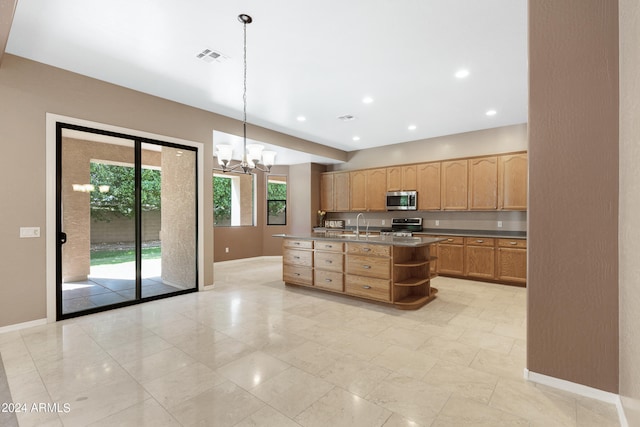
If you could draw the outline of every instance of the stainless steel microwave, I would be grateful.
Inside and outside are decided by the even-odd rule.
[[[407,210],[417,210],[417,191],[402,191],[400,192],[387,192],[386,199],[386,207],[388,211]]]

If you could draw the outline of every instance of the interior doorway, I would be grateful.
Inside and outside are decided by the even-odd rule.
[[[197,167],[197,148],[167,142],[58,122],[56,126],[57,165],[56,216],[57,241],[56,248],[56,316],[59,320],[174,295],[197,291],[198,286]]]

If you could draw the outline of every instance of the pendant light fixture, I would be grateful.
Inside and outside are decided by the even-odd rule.
[[[243,149],[242,162],[233,166],[229,166],[233,155],[233,149],[231,145],[223,144],[217,145],[217,154],[218,162],[222,168],[223,172],[235,171],[240,169],[246,174],[251,173],[254,168],[265,172],[269,172],[275,161],[276,151],[264,150],[263,146],[259,144],[251,144],[247,145],[247,119],[247,49],[247,36],[246,26],[252,22],[251,16],[244,14],[239,14],[238,19],[243,25],[244,40],[243,47],[243,64],[244,68],[243,81]]]

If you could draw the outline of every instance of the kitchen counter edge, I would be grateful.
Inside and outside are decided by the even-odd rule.
[[[408,237],[386,236],[366,236],[362,235],[358,237],[349,237],[349,238],[333,236],[328,236],[323,233],[309,233],[307,234],[274,234],[273,237],[277,237],[304,240],[317,240],[341,242],[351,242],[377,244],[384,245],[413,247],[426,246],[446,240],[447,239],[420,236]]]

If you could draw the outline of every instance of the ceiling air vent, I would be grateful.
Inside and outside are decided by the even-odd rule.
[[[209,63],[214,61],[218,62],[222,62],[224,60],[228,58],[219,52],[214,51],[210,49],[205,49],[198,54],[197,53],[196,58]]]
[[[345,121],[350,121],[355,120],[356,117],[352,115],[348,114],[347,115],[343,115],[338,117],[338,120]]]

